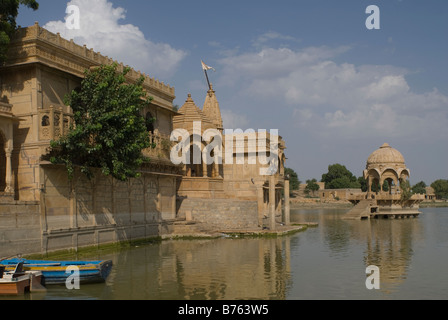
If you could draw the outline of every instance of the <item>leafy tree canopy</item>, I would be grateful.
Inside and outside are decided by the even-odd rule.
[[[344,166],[340,164],[333,164],[328,167],[328,172],[322,175],[322,182],[325,182],[325,188],[328,189],[357,188],[360,188],[361,186],[356,177]]]
[[[431,186],[434,190],[437,198],[440,199],[448,199],[448,180],[442,179],[441,179],[434,181],[431,185]]]
[[[426,188],[427,186],[425,182],[422,181],[416,184],[412,187],[412,192],[415,194],[426,194]]]
[[[6,56],[11,37],[12,37],[17,27],[16,24],[16,19],[18,15],[20,5],[25,5],[25,6],[34,10],[37,10],[39,6],[38,2],[35,0],[1,0],[0,3],[0,66],[6,61]]]
[[[117,73],[117,64],[109,66],[102,66],[92,71],[86,71],[80,90],[76,90],[66,97],[66,103],[73,109],[75,125],[66,136],[57,141],[51,141],[52,153],[49,161],[56,164],[65,164],[70,177],[72,177],[75,166],[80,166],[82,172],[91,178],[93,174],[91,168],[100,168],[103,175],[110,175],[119,180],[124,181],[131,177],[138,176],[137,170],[145,160],[142,151],[150,146],[149,135],[146,127],[147,123],[141,114],[142,109],[151,101],[142,87],[143,77],[135,84],[125,84],[125,76],[130,68],[125,69],[123,73]]]
[[[320,188],[321,187],[317,184],[317,180],[316,179],[306,180],[307,186],[306,186],[304,191],[306,194],[313,193],[314,195],[314,192],[319,190]]]

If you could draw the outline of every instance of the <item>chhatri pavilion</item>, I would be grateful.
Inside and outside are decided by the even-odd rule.
[[[367,181],[368,189],[368,197],[373,198],[374,196],[371,188],[375,185],[383,186],[385,181],[389,184],[388,193],[390,195],[399,193],[399,188],[397,188],[400,182],[408,179],[410,175],[410,171],[406,167],[403,155],[397,150],[391,147],[389,144],[385,143],[377,150],[372,153],[368,158],[366,168],[363,173],[364,177]],[[382,187],[380,193],[383,194]]]
[[[357,205],[345,216],[348,219],[390,218],[411,218],[416,217],[420,214],[419,210],[419,204],[425,199],[424,195],[416,194],[408,196],[404,189],[410,175],[410,171],[406,166],[403,155],[397,150],[385,142],[379,149],[374,151],[367,159],[366,169],[364,170],[363,175],[367,182],[367,192],[354,193],[348,196],[348,200]],[[388,188],[384,188],[386,181]]]

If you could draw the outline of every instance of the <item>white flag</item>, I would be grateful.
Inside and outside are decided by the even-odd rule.
[[[216,71],[215,69],[207,65],[201,60],[203,70],[206,71],[212,69],[210,70]]]

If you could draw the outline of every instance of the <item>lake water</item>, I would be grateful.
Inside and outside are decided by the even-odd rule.
[[[318,222],[319,226],[291,236],[265,239],[236,239],[224,238],[211,240],[171,241],[135,247],[110,253],[93,254],[90,259],[113,259],[113,269],[106,283],[102,284],[82,285],[80,290],[67,290],[64,286],[50,287],[46,294],[28,294],[24,299],[97,299],[168,300],[273,299],[288,300],[311,299],[448,299],[448,208],[424,208],[419,218],[402,220],[347,221],[340,219],[347,210],[332,209],[292,210],[291,215],[292,222]],[[366,268],[372,264],[380,268],[380,290],[367,290],[366,285]]]

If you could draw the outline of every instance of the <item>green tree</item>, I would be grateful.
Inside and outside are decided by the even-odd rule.
[[[29,8],[36,10],[38,9],[39,5],[36,0],[1,0],[0,3],[0,67],[6,61],[8,48],[11,38],[16,30],[17,26],[16,23],[16,19],[18,15],[20,5],[24,5]]]
[[[409,200],[412,196],[413,193],[412,192],[410,184],[408,180],[404,179],[400,179],[401,198],[401,201],[405,201]]]
[[[441,179],[434,181],[431,185],[432,189],[433,188],[437,198],[440,199],[448,199],[448,180],[442,179]]]
[[[382,191],[387,192],[389,191],[389,184],[387,180],[386,179],[383,183],[382,187]]]
[[[414,185],[411,190],[415,194],[426,194],[426,188],[427,186],[425,182],[421,181],[420,182]]]
[[[290,191],[297,190],[299,190],[300,185],[300,181],[297,174],[293,169],[289,168],[285,168],[284,172],[285,176],[289,175],[290,183]]]
[[[131,177],[138,176],[137,170],[146,159],[141,151],[151,146],[145,120],[141,114],[142,109],[151,101],[142,87],[143,77],[134,84],[126,84],[125,75],[131,70],[127,68],[121,73],[117,72],[117,64],[109,66],[102,66],[92,71],[86,71],[80,90],[74,91],[66,97],[66,104],[72,106],[75,125],[66,136],[51,142],[52,151],[50,159],[52,163],[65,165],[70,178],[72,177],[75,166],[79,166],[84,174],[91,178],[93,174],[91,168],[100,168],[103,175],[110,175],[119,180],[124,181]]]
[[[360,177],[358,177],[357,181],[359,184],[362,191],[363,192],[367,192],[368,187],[367,184],[367,180],[362,176]]]
[[[328,167],[328,172],[322,175],[322,179],[321,181],[325,183],[325,188],[328,189],[354,188],[360,188],[361,186],[356,177],[344,166],[340,164],[333,164]]]
[[[304,191],[307,195],[311,193],[314,195],[316,191],[317,191],[321,188],[320,187],[317,183],[317,181],[316,179],[306,180],[307,185]]]

